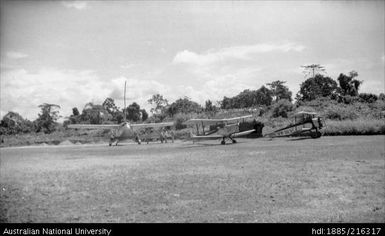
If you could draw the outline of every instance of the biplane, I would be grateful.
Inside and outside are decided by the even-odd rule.
[[[322,135],[321,131],[326,125],[323,117],[319,116],[314,112],[308,112],[302,111],[294,114],[294,123],[291,124],[283,128],[274,131],[263,136],[272,138],[277,137],[281,137],[302,136],[309,135],[313,138],[320,138]]]
[[[234,143],[238,142],[234,139],[237,137],[245,136],[255,131],[255,129],[252,129],[244,131],[240,131],[240,122],[246,122],[244,120],[253,116],[250,115],[246,116],[238,117],[226,119],[190,119],[183,124],[190,126],[196,126],[196,136],[191,131],[191,138],[193,142],[201,140],[213,140],[222,139],[221,144],[225,145],[227,140],[232,141],[230,142]]]
[[[131,124],[126,121],[126,112],[124,112],[124,121],[120,124],[71,124],[66,127],[76,129],[101,129],[105,130],[107,129],[111,130],[111,134],[109,144],[110,147],[114,142],[116,147],[120,141],[132,138],[134,137],[135,141],[139,144],[141,144],[140,133],[139,135],[139,130],[144,130],[152,128],[158,130],[160,134],[160,139],[163,144],[164,139],[167,142],[168,131],[164,128],[174,126],[174,122],[158,123]],[[126,107],[126,82],[125,80],[124,93],[124,107]],[[172,135],[172,141],[174,138]]]
[[[79,129],[111,129],[111,135],[109,145],[110,147],[115,141],[117,146],[119,142],[123,140],[129,139],[134,137],[135,141],[139,144],[141,144],[140,136],[138,131],[142,129],[154,128],[155,129],[160,129],[160,133],[161,139],[166,136],[165,131],[166,133],[165,127],[170,127],[174,126],[174,122],[158,123],[135,124],[131,124],[128,122],[124,122],[120,124],[102,124],[98,125],[86,124],[72,124],[67,126],[68,128]]]

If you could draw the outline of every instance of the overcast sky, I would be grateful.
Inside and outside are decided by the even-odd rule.
[[[226,96],[233,96],[246,89],[256,89],[275,80],[285,80],[295,96],[304,80],[301,65],[318,64],[325,66],[327,74],[335,80],[340,73],[348,73],[353,70],[358,72],[360,80],[364,81],[361,91],[378,94],[384,91],[384,1],[247,1],[243,2],[235,1],[140,1],[1,1],[0,49],[1,55],[1,117],[9,111],[14,111],[31,120],[36,118],[39,111],[38,104],[53,103],[61,106],[60,115],[69,116],[75,106],[81,111],[87,102],[101,103],[108,97],[115,99],[117,105],[122,108],[124,81],[127,81],[127,105],[135,101],[149,111],[150,105],[146,102],[153,94],[160,93],[171,102],[185,96],[202,104],[209,99],[217,101]]]

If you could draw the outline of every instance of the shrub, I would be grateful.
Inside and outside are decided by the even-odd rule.
[[[290,112],[294,110],[294,106],[290,101],[285,99],[281,99],[281,100],[274,104],[272,110],[272,117],[282,117],[287,118],[288,116],[288,112]]]
[[[190,119],[190,117],[188,115],[179,113],[174,116],[175,129],[178,130],[185,129],[187,126],[183,124],[186,121]]]
[[[324,135],[368,135],[381,134],[385,134],[385,120],[369,119],[359,119],[355,120],[350,120],[338,121],[326,120],[326,127],[324,131]]]
[[[335,120],[357,119],[359,116],[355,110],[354,107],[349,106],[349,107],[338,105],[332,105],[327,108],[326,109],[324,113],[325,118]]]
[[[361,102],[372,103],[376,102],[378,100],[378,96],[374,94],[368,93],[360,93],[359,96]]]

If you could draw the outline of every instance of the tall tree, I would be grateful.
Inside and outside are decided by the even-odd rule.
[[[279,100],[284,99],[288,99],[286,100],[292,101],[292,97],[291,99],[292,93],[287,86],[283,85],[287,82],[278,80],[267,84],[267,86],[269,86],[273,96],[273,98],[275,101],[276,102]]]
[[[23,118],[22,116],[15,112],[10,111],[4,116],[0,122],[0,135],[7,134],[15,134],[23,132],[24,133],[32,132],[34,130],[34,126],[33,122]]]
[[[81,115],[81,120],[86,123],[95,124],[101,124],[104,122],[112,119],[112,117],[108,112],[102,105],[94,104],[91,102],[89,103],[87,103],[84,108]]]
[[[127,114],[127,119],[135,122],[138,121],[142,120],[143,121],[147,119],[148,117],[148,113],[144,110],[146,109],[140,109],[140,105],[139,105],[135,102],[132,103],[132,104],[128,106],[126,110]]]
[[[205,103],[205,111],[208,112],[213,112],[217,110],[216,106],[214,105],[213,104],[211,100],[207,100]]]
[[[106,98],[102,105],[105,110],[110,114],[111,114],[113,117],[115,113],[119,111],[119,109],[115,104],[114,99],[110,98]]]
[[[60,109],[60,105],[52,104],[45,103],[40,105],[37,107],[41,108],[41,113],[38,114],[38,118],[35,121],[37,132],[43,131],[45,133],[50,133],[55,130],[56,122],[59,117],[59,113],[60,112],[55,109]]]
[[[337,90],[337,85],[336,81],[335,81],[329,77],[324,76],[319,74],[318,74],[313,77],[309,78],[303,82],[300,86],[300,90],[297,95],[297,100],[304,101],[308,101],[313,100],[319,97],[326,97],[330,96],[336,92]]]
[[[268,106],[271,104],[272,100],[272,91],[270,90],[264,86],[263,86],[257,90],[251,90],[247,89],[243,91],[237,95],[231,98],[226,97],[225,96],[221,102],[221,108],[224,109],[245,108],[264,105]]]
[[[167,110],[169,115],[172,116],[173,116],[178,113],[185,113],[196,112],[198,113],[202,111],[204,109],[199,104],[195,102],[190,100],[189,98],[185,97],[186,98],[181,98],[169,105]]]
[[[148,99],[148,103],[151,105],[152,105],[156,106],[150,109],[151,113],[155,114],[159,114],[163,112],[165,108],[168,104],[168,100],[163,97],[162,95],[158,94],[154,95],[153,94],[152,98]]]
[[[80,115],[79,111],[77,107],[74,107],[73,110],[72,108],[73,114],[71,115],[76,116]]]
[[[312,64],[308,65],[300,66],[304,68],[303,74],[304,72],[305,76],[306,77],[312,76],[310,77],[313,78],[318,74],[324,73],[325,72],[325,68],[319,64]]]
[[[124,119],[124,113],[121,111],[120,111],[119,107],[116,106],[115,103],[114,99],[110,98],[106,98],[102,105],[105,110],[112,116],[112,120],[118,122],[116,123],[121,123]]]
[[[348,95],[352,96],[356,96],[359,94],[358,91],[360,86],[363,82],[356,79],[353,79],[358,76],[358,73],[355,71],[351,71],[348,76],[342,73],[339,76],[337,80],[339,81],[339,91],[342,96]]]
[[[141,109],[140,111],[141,113],[141,117],[142,121],[144,121],[148,119],[148,114],[146,110],[145,109]]]
[[[66,122],[69,122],[71,124],[75,124],[80,123],[81,117],[79,111],[77,107],[73,107],[75,108],[72,108],[72,113],[74,114],[70,115],[69,119],[70,120]]]

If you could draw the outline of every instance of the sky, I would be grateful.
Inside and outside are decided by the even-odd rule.
[[[0,1],[0,54],[1,58],[0,73],[0,117],[13,110],[29,120],[36,119],[40,110],[38,106],[44,102],[61,105],[60,114],[64,118],[71,115],[73,106],[81,111],[88,102],[100,104],[108,97],[113,98],[118,107],[123,108],[124,84],[127,80],[127,105],[136,102],[149,112],[151,105],[146,101],[159,92],[171,103],[177,99],[187,97],[203,105],[209,99],[215,102],[227,97],[234,96],[246,89],[257,89],[275,80],[285,81],[294,96],[299,91],[300,85],[305,79],[302,65],[319,64],[325,67],[327,75],[336,80],[341,72],[347,74],[353,70],[358,72],[358,79],[364,81],[359,92],[384,93],[384,69],[385,65],[384,46],[385,12],[384,1],[30,1]]]

